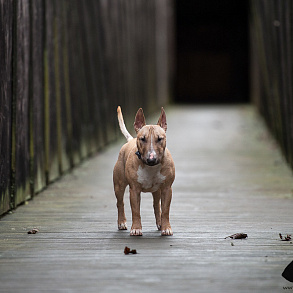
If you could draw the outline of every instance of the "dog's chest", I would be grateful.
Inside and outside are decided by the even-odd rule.
[[[165,181],[166,177],[160,173],[161,169],[161,164],[159,164],[155,166],[146,166],[148,165],[142,166],[144,167],[139,166],[137,173],[138,182],[141,184],[143,191],[150,192],[154,192],[158,190],[161,184]]]

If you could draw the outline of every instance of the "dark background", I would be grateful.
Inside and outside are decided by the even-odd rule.
[[[182,1],[176,0],[176,56],[177,60],[175,92],[175,102],[186,103],[244,103],[249,101],[248,84],[249,61],[248,46],[248,9],[249,1],[245,0],[196,0],[198,1],[186,0]]]

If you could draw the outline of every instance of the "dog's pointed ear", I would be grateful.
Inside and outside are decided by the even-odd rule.
[[[164,110],[162,106],[161,111],[161,112],[157,125],[158,125],[165,130],[166,133],[167,130],[167,126],[166,115]]]
[[[136,132],[137,133],[142,127],[146,125],[145,119],[142,108],[140,108],[137,112],[135,117],[134,128]]]

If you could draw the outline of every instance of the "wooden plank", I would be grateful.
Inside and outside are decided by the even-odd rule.
[[[31,9],[30,7],[31,21],[31,65],[30,104],[30,133],[31,137],[30,142],[30,154],[32,162],[31,165],[31,173],[32,195],[42,190],[46,186],[45,165],[45,150],[44,127],[44,38],[45,34],[44,17],[44,2],[40,0],[35,1],[30,1]]]
[[[14,105],[12,132],[12,169],[14,180],[13,197],[13,206],[16,206],[30,197],[30,187],[29,183],[30,179],[30,174],[29,129],[29,90],[30,46],[30,27],[29,4],[29,0],[17,1],[15,5],[16,7],[16,16],[15,21],[16,29],[15,33],[16,33],[13,53],[15,57],[14,78],[14,97],[13,101]]]
[[[6,212],[10,209],[10,187],[11,165],[11,115],[12,107],[11,103],[12,97],[12,42],[13,4],[12,0],[8,1],[2,0],[0,2],[0,27],[2,28],[0,31],[0,84],[1,82],[0,91],[0,215]]]

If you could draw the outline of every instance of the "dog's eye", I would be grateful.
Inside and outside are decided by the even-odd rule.
[[[159,142],[163,140],[163,137],[158,137],[158,142]]]
[[[146,138],[145,137],[141,137],[140,140],[140,141],[145,142],[146,142]]]

